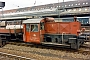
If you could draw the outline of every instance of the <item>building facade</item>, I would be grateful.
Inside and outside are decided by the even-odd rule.
[[[26,17],[24,16],[32,18],[37,17],[45,17],[49,16],[47,17],[61,18],[71,18],[75,16],[77,16],[78,20],[83,24],[88,24],[86,23],[90,24],[90,1],[89,0],[85,0],[83,1],[79,0],[77,1],[72,1],[66,2],[56,3],[44,5],[29,7],[21,8],[17,9],[7,10],[2,12],[1,10],[0,14],[1,18],[4,17],[4,18],[15,17]],[[68,20],[64,20],[62,21],[66,21]],[[71,20],[73,20],[72,18]]]

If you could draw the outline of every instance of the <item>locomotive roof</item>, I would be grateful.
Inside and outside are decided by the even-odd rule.
[[[40,21],[44,18],[39,18],[35,19],[28,19],[23,21],[24,24],[29,23],[40,23]]]

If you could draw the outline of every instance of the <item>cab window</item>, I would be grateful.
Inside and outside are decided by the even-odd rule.
[[[26,24],[26,31],[28,31],[29,33],[30,29],[30,24]]]
[[[38,32],[38,24],[34,24],[32,25],[31,26],[31,32]]]
[[[40,25],[40,30],[44,30],[44,22],[41,22]]]

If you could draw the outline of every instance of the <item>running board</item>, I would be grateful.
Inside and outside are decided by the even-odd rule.
[[[63,44],[56,43],[46,42],[41,42],[41,44],[50,45],[62,46],[69,46],[71,45]]]

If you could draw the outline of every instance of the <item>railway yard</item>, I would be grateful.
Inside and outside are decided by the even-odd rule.
[[[3,46],[1,46],[0,51],[0,60],[90,60],[90,37],[88,41],[89,42],[87,42],[81,46],[80,47],[77,51],[77,49],[73,49],[69,47],[71,46],[66,46],[52,45],[35,44],[28,42],[24,43],[26,42],[19,42],[21,41],[18,42],[14,41],[10,41]],[[88,27],[84,26],[81,27],[86,28],[87,32],[86,30],[87,33],[90,29],[88,25]]]
[[[0,9],[1,7],[2,11],[0,11],[0,60],[90,60],[90,1],[88,0],[83,1],[79,0],[64,2],[65,1],[59,3],[59,0],[58,1],[58,3],[52,3],[44,5],[36,6],[36,0],[34,6],[30,7],[20,8],[8,10],[3,11],[3,9],[5,6],[5,2],[0,2]]]
[[[12,59],[18,60],[16,59],[21,60],[90,60],[90,44],[88,44],[88,47],[84,47],[82,46],[78,51],[74,50],[70,50],[66,48],[64,48],[60,47],[62,48],[58,47],[60,48],[56,47],[58,48],[53,47],[37,46],[33,45],[35,46],[31,45],[28,45],[27,43],[27,45],[23,43],[22,44],[20,43],[11,43],[4,46],[5,47],[0,48],[0,59],[3,60],[7,59],[6,60],[8,59],[9,60],[14,60]],[[3,53],[4,54],[1,53],[2,51]]]
[[[59,33],[57,34],[57,32],[55,31],[55,34],[53,32],[49,32],[49,30],[48,30],[49,28],[54,28],[53,25],[56,27],[56,25],[58,25],[57,22],[53,22],[54,20],[52,20],[52,18],[50,18],[51,20],[49,20],[49,18],[47,18],[46,22],[44,22],[44,20],[42,20],[42,24],[41,24],[41,27],[45,26],[43,24],[44,23],[48,25],[45,25],[46,28],[45,28],[46,30],[45,31],[47,32],[45,35],[40,33],[44,33],[43,30],[40,30],[40,32],[39,31],[36,32],[36,31],[33,32],[33,30],[34,28],[33,27],[35,27],[35,30],[38,30],[38,27],[39,25],[36,24],[36,25],[33,26],[33,25],[29,25],[29,28],[28,29],[30,28],[30,26],[31,26],[31,28],[33,28],[31,31],[28,31],[27,28],[26,28],[28,26],[27,24],[29,23],[25,22],[26,24],[23,25],[26,26],[26,27],[23,27],[25,31],[21,33],[23,33],[23,35],[21,34],[21,35],[17,35],[17,34],[20,34],[18,33],[16,34],[16,32],[15,29],[11,29],[11,30],[9,28],[10,32],[8,32],[8,29],[5,29],[3,30],[2,29],[0,30],[1,31],[1,37],[0,37],[1,41],[0,44],[1,44],[1,48],[0,48],[0,60],[90,60],[90,35],[87,34],[86,35],[79,35],[77,36],[77,30],[78,30],[78,28],[81,29],[79,28],[80,25],[79,25],[80,23],[75,21],[74,22],[71,22],[71,24],[70,25],[75,24],[75,26],[76,28],[75,28],[76,30],[75,31],[73,30],[74,25],[73,26],[70,26],[72,29],[73,32],[76,32],[75,34],[76,34],[76,35],[73,35],[73,33],[72,32],[68,30],[67,32],[69,32],[69,33],[63,35],[63,34],[61,35]],[[86,26],[82,26],[82,28],[87,28],[85,30],[88,30],[86,32],[84,31],[86,33],[90,30],[90,28],[89,28],[90,26],[88,26],[86,27]],[[70,23],[67,23],[67,22],[63,22],[59,24],[65,23],[63,25],[65,25],[66,26],[66,23],[69,26],[68,24]],[[31,19],[30,21],[33,21],[32,23],[30,22],[30,24],[32,24],[33,23],[34,24],[34,20]],[[70,28],[68,28],[65,30],[65,27],[64,27],[64,30],[66,31],[66,30]],[[22,38],[22,36],[23,36],[23,40],[19,38]],[[54,31],[53,29],[50,30],[50,31]],[[6,34],[5,32],[9,33],[9,34]],[[11,30],[13,30],[14,32],[12,33],[12,31]],[[47,26],[51,26],[48,28]],[[63,31],[59,31],[63,33]],[[39,33],[42,35],[40,36]],[[60,38],[62,36],[62,39]],[[68,38],[71,38],[71,39],[68,39]],[[52,23],[52,25],[50,25]],[[54,24],[56,24],[55,26]],[[63,28],[61,28],[62,30]],[[16,29],[17,31],[18,29]],[[20,31],[22,31],[21,29]],[[43,37],[43,35],[45,36]],[[26,36],[25,38],[24,36]],[[41,40],[43,41],[41,42]],[[88,43],[86,41],[88,41]],[[44,45],[43,43],[45,43]],[[39,24],[40,22],[38,23]],[[59,26],[57,27],[58,28]],[[47,44],[50,43],[50,44]],[[61,44],[58,44],[61,43]],[[55,23],[53,24],[53,23]],[[3,31],[3,33],[2,32]],[[27,34],[25,35],[25,34]],[[48,34],[50,34],[48,35]],[[14,38],[14,37],[16,37]],[[75,38],[75,37],[77,37]],[[84,37],[86,37],[84,38]],[[44,38],[42,39],[42,38]],[[13,39],[15,39],[13,40]],[[24,40],[24,39],[26,39]],[[30,39],[32,39],[30,40]],[[10,40],[12,40],[10,41]],[[42,43],[40,44],[40,43]],[[27,20],[28,21],[28,20]],[[40,20],[41,21],[41,20]],[[61,25],[62,26],[62,25]],[[37,27],[37,28],[36,27]],[[26,29],[26,30],[25,29]],[[58,30],[57,30],[58,31]],[[38,33],[37,32],[38,32]],[[48,32],[49,32],[49,33]],[[48,34],[47,33],[48,33]],[[83,33],[84,34],[84,33]],[[64,36],[64,37],[63,36]],[[42,38],[41,37],[42,37]],[[65,39],[64,38],[65,38]],[[67,39],[66,38],[67,38]],[[34,43],[34,44],[33,44]],[[85,44],[84,44],[85,43]],[[79,47],[80,46],[80,47]]]

